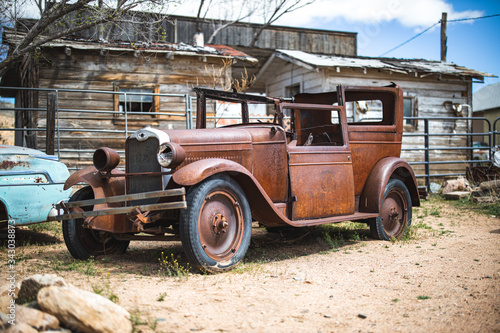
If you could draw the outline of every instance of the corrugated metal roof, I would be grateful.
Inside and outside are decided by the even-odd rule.
[[[253,64],[258,63],[257,59],[240,51],[224,45],[206,45],[203,47],[195,46],[183,43],[176,44],[172,43],[144,43],[138,42],[132,43],[120,41],[113,41],[101,40],[97,41],[79,37],[63,37],[47,43],[43,45],[47,47],[67,47],[75,49],[86,50],[124,51],[137,52],[170,53],[174,55],[216,57],[233,58]],[[14,33],[13,30],[7,28],[4,33],[5,41],[10,44],[17,44],[25,33]]]
[[[454,75],[463,76],[470,76],[478,78],[489,77],[495,77],[495,75],[474,70],[459,66],[453,63],[416,59],[377,58],[363,57],[349,57],[312,54],[301,51],[290,50],[276,50],[276,56],[288,61],[293,60],[303,64],[305,67],[312,68],[330,67],[335,68],[371,68],[397,72],[406,74],[415,73],[429,73]]]
[[[500,82],[498,83],[492,84],[484,87],[475,93],[473,95],[473,111],[475,112],[484,111],[497,108],[500,108]]]

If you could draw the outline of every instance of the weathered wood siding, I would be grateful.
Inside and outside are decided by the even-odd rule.
[[[324,87],[323,73],[311,71],[303,67],[298,66],[292,63],[288,63],[280,59],[275,61],[279,69],[273,72],[274,75],[266,82],[266,93],[268,96],[279,97],[293,97],[291,96],[287,96],[287,87],[300,84],[300,91],[303,92],[314,93],[326,91]]]
[[[199,27],[204,34],[206,42],[215,30],[227,22],[219,21],[203,20],[199,23],[194,17],[174,16],[163,16],[155,14],[141,13],[135,13],[133,18],[124,21],[119,28],[109,25],[89,29],[78,33],[79,36],[90,38],[102,38],[108,40],[119,40],[135,42],[163,42],[192,44],[194,35]],[[305,52],[323,54],[353,56],[357,55],[357,33],[315,29],[309,29],[272,25],[263,30],[255,47],[263,49],[276,49],[301,50]],[[240,22],[232,24],[221,30],[215,37],[211,44],[248,47],[251,45],[254,35],[262,26],[261,24],[247,23]]]
[[[114,53],[110,52],[103,55],[97,52],[72,49],[71,56],[65,55],[62,48],[55,48],[47,51],[44,56],[47,61],[40,61],[39,72],[39,88],[91,90],[103,91],[102,93],[72,92],[58,91],[59,125],[60,129],[71,129],[71,131],[60,131],[61,149],[87,149],[92,150],[100,146],[105,146],[120,150],[124,150],[125,130],[126,124],[124,114],[114,112],[114,99],[112,93],[115,85],[128,88],[150,88],[159,87],[159,94],[190,94],[193,86],[213,86],[213,80],[208,73],[212,71],[212,65],[217,71],[222,65],[222,59],[206,57],[206,63],[196,56],[182,56],[176,55],[174,59],[169,60],[164,56],[145,54],[135,57],[132,52]],[[184,116],[152,115],[144,112],[144,115],[128,115],[127,126],[129,133],[148,125],[161,128],[186,128],[186,120]],[[185,97],[175,97],[159,96],[159,112],[177,112],[185,115]],[[66,154],[64,162],[72,166],[82,166],[77,162],[84,159],[80,153]],[[43,109],[47,104],[46,93],[40,93],[39,104]],[[45,112],[40,112],[38,127],[45,128]],[[107,130],[120,131],[120,133],[88,132],[88,130]],[[44,149],[45,144],[44,139],[39,139],[39,148]],[[110,113],[94,113],[90,111],[106,111]],[[45,134],[41,133],[38,138]]]
[[[357,51],[356,46],[357,33],[324,30],[308,29],[302,29],[290,27],[278,26],[271,26],[264,29],[255,46],[256,48],[273,49],[301,50],[305,52],[322,54],[343,55],[356,55]],[[212,43],[233,46],[240,46],[247,47],[251,45],[254,35],[262,25],[247,23],[238,23],[227,27],[218,33]],[[194,35],[197,30],[196,22],[192,19],[179,17],[174,19],[174,23],[177,26],[176,33],[177,42],[182,42],[191,43]],[[207,41],[214,31],[214,26],[209,22],[202,22],[200,25],[201,30],[204,34]]]
[[[416,105],[416,117],[456,117],[455,111],[444,106],[444,102],[449,101],[456,103],[471,105],[471,91],[470,83],[466,81],[460,81],[452,77],[443,77],[438,81],[435,75],[424,78],[413,77],[401,74],[391,74],[368,70],[367,74],[363,74],[358,70],[342,69],[340,73],[328,70],[325,74],[327,86],[330,90],[335,88],[338,84],[351,85],[383,86],[394,82],[401,86],[405,97],[414,97]],[[444,161],[448,160],[467,161],[470,153],[466,150],[435,150],[431,148],[456,147],[468,147],[467,136],[442,135],[444,136],[430,136],[430,161]],[[468,133],[468,120],[450,121],[429,121],[429,133],[458,134]],[[402,157],[410,162],[419,162],[424,161],[424,136],[404,136],[402,148],[421,148],[421,150],[413,151],[402,151]],[[431,165],[431,174],[461,173],[465,172],[466,162],[462,164],[439,164]],[[419,121],[415,127],[405,124],[405,133],[424,133],[424,121]],[[414,165],[413,168],[416,174],[424,174],[424,165]],[[464,116],[468,116],[466,108]],[[422,177],[418,182],[423,182]]]

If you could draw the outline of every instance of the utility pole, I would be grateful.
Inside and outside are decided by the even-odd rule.
[[[446,30],[447,26],[447,13],[443,11],[442,15],[441,24],[441,60],[442,62],[446,62],[447,47],[447,34]]]

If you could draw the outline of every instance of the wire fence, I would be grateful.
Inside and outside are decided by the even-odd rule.
[[[2,87],[3,90],[10,90],[36,92],[40,107],[24,108],[3,106],[0,110],[0,143],[23,146],[30,146],[56,155],[74,171],[92,163],[92,154],[97,147],[106,146],[113,148],[124,158],[124,141],[131,133],[147,125],[163,129],[192,129],[197,115],[194,110],[195,98],[189,94],[171,94],[130,91],[101,91],[91,90],[14,88]],[[407,117],[405,123],[419,124],[409,127],[403,134],[402,157],[409,161],[414,169],[419,182],[429,188],[430,180],[465,175],[468,166],[491,166],[494,150],[497,145],[499,117],[494,122],[482,117]],[[206,117],[213,127],[230,123],[238,117],[228,112],[217,113],[218,106],[214,104],[209,106],[211,114]],[[267,122],[273,119],[261,110],[250,115],[250,120]],[[483,128],[475,134],[471,128]],[[482,126],[472,126],[478,123]]]

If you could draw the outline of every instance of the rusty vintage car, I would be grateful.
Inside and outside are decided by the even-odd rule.
[[[123,253],[131,240],[180,240],[190,263],[199,270],[213,272],[229,270],[242,260],[249,246],[253,220],[269,228],[285,226],[301,227],[345,221],[363,221],[369,224],[372,236],[384,240],[402,237],[411,223],[412,207],[420,204],[414,173],[408,163],[400,158],[403,127],[403,93],[400,87],[394,85],[385,87],[355,87],[339,86],[336,92],[296,95],[292,101],[282,99],[196,88],[197,98],[196,130],[162,130],[146,127],[133,133],[126,141],[125,172],[116,168],[120,159],[116,152],[108,148],[97,149],[93,155],[94,165],[70,175],[65,185],[66,189],[81,182],[90,185],[77,191],[63,208],[65,212],[56,218],[66,220],[63,224],[64,240],[73,257],[81,259],[108,253]],[[215,102],[235,104],[242,109],[239,123],[209,129],[207,112]],[[262,103],[274,117],[270,122],[251,122],[248,107]]]

